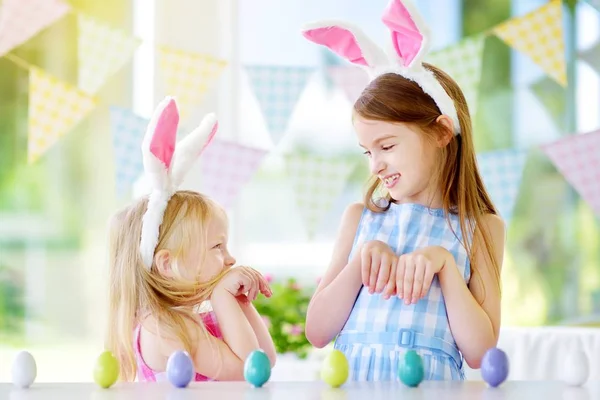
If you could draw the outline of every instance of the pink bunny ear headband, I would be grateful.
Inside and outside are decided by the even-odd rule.
[[[424,68],[421,61],[427,52],[429,43],[429,30],[415,7],[410,0],[391,0],[384,12],[382,20],[391,32],[392,46],[389,56],[359,28],[343,21],[321,21],[305,25],[302,31],[304,37],[313,42],[325,46],[348,61],[365,69],[371,80],[382,74],[392,72],[400,75],[417,83],[435,102],[441,112],[452,119],[456,135],[460,134],[460,126],[456,110],[453,101],[431,71]]]
[[[179,119],[178,109],[175,100],[167,96],[156,108],[148,126],[142,145],[144,171],[150,182],[152,189],[146,211],[143,217],[140,244],[141,257],[146,267],[151,268],[155,249],[158,242],[159,230],[169,200],[183,181],[190,168],[206,146],[210,143],[217,131],[218,123],[215,115],[211,113],[205,116],[200,125],[176,145],[176,138]]]

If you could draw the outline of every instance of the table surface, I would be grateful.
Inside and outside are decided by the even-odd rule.
[[[0,383],[0,399],[13,400],[54,399],[68,400],[73,399],[112,400],[121,399],[165,399],[174,400],[197,399],[216,399],[220,400],[235,399],[257,400],[272,399],[312,399],[335,400],[364,399],[372,400],[381,399],[389,400],[396,399],[442,400],[451,399],[471,399],[502,400],[506,399],[581,400],[600,399],[600,381],[594,381],[580,387],[572,387],[557,381],[508,381],[496,388],[489,387],[483,382],[468,381],[462,382],[440,381],[426,381],[416,388],[409,388],[398,382],[349,382],[337,389],[331,388],[319,381],[312,382],[269,382],[261,388],[252,388],[245,382],[196,382],[184,389],[175,388],[168,383],[120,383],[108,389],[103,389],[92,383],[34,383],[29,389],[19,389],[8,383]]]

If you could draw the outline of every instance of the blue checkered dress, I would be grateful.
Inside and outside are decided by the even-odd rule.
[[[464,380],[464,371],[462,358],[451,333],[441,288],[436,275],[427,295],[415,304],[405,305],[403,300],[394,297],[386,301],[381,294],[369,294],[368,288],[362,287],[347,321],[336,341],[334,347],[345,353],[350,365],[350,379],[361,381],[398,380],[398,363],[404,353],[411,348],[417,351],[423,358],[426,380]],[[458,217],[452,214],[448,225],[443,209],[432,209],[416,204],[392,204],[385,213],[374,213],[365,208],[358,228],[350,258],[362,242],[377,240],[387,243],[396,254],[401,255],[427,246],[438,245],[446,247],[453,255],[466,283],[470,277],[470,266],[467,253],[460,243],[462,237]]]

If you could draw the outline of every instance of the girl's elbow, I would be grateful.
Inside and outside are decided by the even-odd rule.
[[[314,332],[313,329],[309,329],[309,327],[307,324],[305,334],[307,339],[311,344],[313,346],[320,349],[325,347],[326,346],[330,343],[330,340],[329,340],[323,336],[321,332]]]
[[[465,356],[465,360],[468,366],[472,369],[480,369],[481,365],[481,361],[482,357],[466,358]]]

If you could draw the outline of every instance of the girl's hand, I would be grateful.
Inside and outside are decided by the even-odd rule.
[[[255,300],[259,292],[269,298],[272,294],[272,293],[268,283],[264,277],[257,271],[249,267],[237,267],[231,269],[221,280],[217,285],[215,289],[225,290],[240,300],[252,301]]]
[[[395,279],[395,287],[392,291],[396,293],[400,299],[404,299],[406,304],[416,303],[421,298],[427,295],[431,285],[434,275],[440,272],[444,266],[448,255],[450,254],[447,250],[439,246],[432,246],[409,253],[401,255],[398,260]]]
[[[386,296],[388,291],[386,285],[389,286],[388,283],[395,275],[396,265],[398,260],[397,256],[387,244],[381,241],[373,240],[364,243],[360,251],[361,261],[361,272],[362,282],[364,286],[368,287],[371,294],[375,292],[380,293],[386,288]]]

